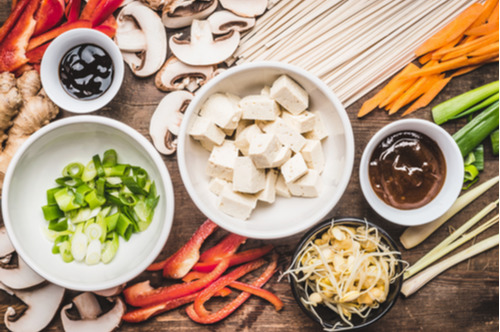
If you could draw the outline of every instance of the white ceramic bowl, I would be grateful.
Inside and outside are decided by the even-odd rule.
[[[51,100],[61,108],[68,111],[76,113],[87,113],[95,111],[105,106],[115,97],[121,86],[124,74],[124,65],[121,53],[114,41],[102,32],[92,29],[80,28],[67,31],[53,40],[47,49],[42,59],[40,71],[42,86]],[[111,58],[114,66],[113,80],[108,89],[100,96],[94,99],[88,100],[77,99],[67,93],[61,83],[59,76],[59,66],[64,55],[73,48],[82,44],[93,44],[98,46],[105,50]]]
[[[187,109],[179,132],[178,160],[181,177],[190,196],[198,208],[209,218],[228,231],[252,238],[269,239],[287,237],[305,230],[323,219],[333,208],[339,200],[347,187],[352,171],[354,156],[354,144],[352,128],[345,110],[331,90],[319,79],[302,69],[282,63],[272,62],[257,62],[231,68],[214,78],[199,90]],[[265,85],[271,85],[281,74],[287,74],[308,92],[310,99],[310,110],[320,110],[325,125],[329,134],[322,142],[326,162],[322,177],[323,186],[317,198],[305,198],[295,197],[289,198],[277,197],[273,204],[258,203],[249,219],[245,221],[231,217],[216,208],[216,197],[208,188],[210,178],[205,174],[210,153],[186,133],[192,124],[202,105],[209,96],[217,92],[227,92],[242,96],[259,93]]]
[[[370,140],[364,150],[360,163],[360,168],[359,172],[361,189],[366,199],[372,208],[382,217],[396,224],[407,226],[416,226],[430,222],[438,218],[446,212],[455,201],[460,193],[462,187],[464,170],[463,165],[463,160],[459,148],[451,136],[441,127],[429,121],[420,119],[407,119],[395,121],[379,130]],[[387,204],[377,196],[370,183],[368,172],[368,164],[375,148],[382,140],[391,134],[405,130],[409,130],[419,132],[427,136],[437,143],[443,154],[446,164],[446,175],[444,183],[440,191],[434,199],[420,208],[404,210],[395,208]]]
[[[111,288],[129,281],[145,270],[148,265],[153,262],[164,246],[170,232],[174,211],[174,196],[170,177],[163,160],[146,138],[130,127],[118,121],[98,116],[76,116],[56,121],[44,127],[31,136],[16,153],[8,167],[4,182],[2,194],[2,209],[3,219],[9,236],[16,250],[32,269],[49,281],[66,288],[82,291],[93,291]],[[54,180],[61,176],[62,169],[71,162],[78,161],[86,164],[94,154],[101,154],[109,148],[115,149],[120,161],[143,167],[155,182],[160,199],[151,223],[145,231],[133,235],[127,243],[120,236],[120,246],[114,259],[108,264],[100,263],[91,266],[78,262],[65,263],[59,255],[51,254],[52,242],[48,240],[42,232],[42,228],[46,225],[41,208],[46,202],[46,190],[55,187]]]

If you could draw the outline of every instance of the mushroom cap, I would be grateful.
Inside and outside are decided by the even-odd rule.
[[[240,16],[247,17],[255,17],[260,15],[264,13],[268,5],[268,0],[220,0],[222,7]]]
[[[115,296],[121,293],[124,288],[125,288],[126,284],[124,284],[111,288],[98,291],[94,291],[93,293],[100,296],[104,297],[108,297]]]
[[[40,284],[46,280],[40,276],[29,267],[22,258],[18,254],[18,263],[17,267],[7,267],[9,268],[0,267],[0,282],[1,282],[8,287],[14,289],[23,289],[35,286]]]
[[[3,225],[1,228],[0,226],[0,257],[3,257],[12,253],[16,250],[15,249],[12,244],[10,240],[6,231],[6,229]]]
[[[138,1],[135,1],[122,8],[118,16],[118,25],[123,24],[123,22],[129,20],[129,17],[133,18],[138,25],[140,29],[144,34],[146,42],[146,48],[142,53],[141,62],[138,66],[136,61],[128,62],[129,59],[124,57],[124,59],[128,64],[135,75],[141,77],[146,77],[151,75],[160,69],[166,58],[167,51],[166,32],[159,16],[152,10]],[[117,34],[121,33],[117,29]]]
[[[235,30],[239,32],[243,32],[248,30],[255,25],[255,18],[242,17],[235,14],[229,11],[225,10],[221,10],[214,13],[207,18],[207,21],[209,21],[211,28],[213,34],[223,34],[227,33],[232,30]]]
[[[199,20],[204,19],[214,12],[218,5],[218,0],[205,0],[201,1],[185,0],[167,0],[163,7],[162,18],[163,23],[166,27],[175,29],[190,26],[195,18]]]
[[[28,307],[17,320],[11,322],[10,318],[17,315],[15,309],[9,306],[4,317],[4,322],[7,328],[11,331],[40,331],[48,325],[56,313],[63,298],[65,291],[65,289],[50,283],[46,283],[40,287],[32,288],[28,290],[14,290],[13,292],[15,296],[25,303]]]
[[[178,135],[180,126],[183,118],[185,109],[194,96],[193,94],[187,91],[182,90],[169,93],[161,100],[151,118],[149,132],[155,147],[161,153],[167,155],[173,154],[176,150],[177,145],[175,136]]]
[[[163,91],[171,91],[187,89],[192,92],[205,83],[212,77],[216,66],[191,66],[184,63],[172,55],[165,63],[157,74],[156,73],[155,82],[157,88]]]
[[[79,320],[73,320],[68,317],[67,312],[74,304],[71,302],[63,307],[60,314],[63,327],[65,331],[78,332],[101,331],[111,331],[118,327],[121,322],[121,318],[126,311],[126,305],[120,297],[116,297],[112,299],[115,303],[111,310],[95,319]]]
[[[185,40],[179,40],[177,35],[172,36],[169,41],[170,48],[175,56],[180,60],[187,64],[196,66],[211,65],[221,63],[232,55],[238,46],[240,39],[240,34],[236,30],[215,39],[214,40],[211,30],[209,21],[194,20],[191,26],[191,37],[189,41]]]

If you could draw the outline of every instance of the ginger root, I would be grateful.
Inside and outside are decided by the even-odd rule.
[[[3,134],[7,139],[3,148],[0,154],[0,190],[1,190],[6,171],[11,160],[17,150],[29,137],[33,133],[48,123],[57,116],[59,109],[45,94],[43,90],[40,90],[40,80],[38,72],[34,71],[27,71],[21,77],[17,79],[13,87],[9,88],[9,92],[2,94],[7,96],[8,93],[12,93],[11,98],[14,98],[13,90],[17,91],[16,98],[20,99],[19,106],[17,107],[13,116],[9,118],[9,113],[6,111],[8,103],[4,103],[1,92],[0,95],[0,130],[6,122],[6,129],[3,129]],[[9,78],[3,72],[0,76],[0,92],[5,87],[11,86],[12,82],[6,83]],[[8,129],[7,136],[4,132]]]
[[[6,132],[12,124],[12,120],[18,113],[21,106],[23,102],[22,96],[16,85],[16,80],[13,74],[6,72],[0,74],[0,145],[7,137]]]

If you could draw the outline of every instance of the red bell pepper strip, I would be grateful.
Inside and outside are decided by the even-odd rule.
[[[273,245],[267,245],[262,247],[245,251],[238,253],[232,255],[232,256],[228,257],[229,261],[229,267],[252,261],[261,257],[267,254],[273,249]],[[209,272],[213,270],[217,266],[218,262],[214,261],[215,262],[200,262],[194,265],[192,269],[194,271],[205,272]]]
[[[65,9],[64,13],[66,18],[68,22],[73,22],[77,20],[80,13],[81,5],[81,0],[65,0]]]
[[[200,257],[200,262],[208,262],[220,260],[222,258],[227,257],[235,253],[239,246],[245,242],[247,238],[236,234],[230,233],[216,245],[202,253]]]
[[[39,1],[32,0],[27,4],[19,18],[13,26],[7,33],[0,44],[0,72],[7,71],[12,72],[28,62],[25,52],[30,38],[32,36],[36,23],[34,18],[34,14],[39,5]]]
[[[27,47],[27,51],[30,51],[47,42],[52,40],[63,33],[69,30],[77,28],[91,28],[91,23],[88,21],[79,20],[74,22],[64,24],[31,39]]]
[[[26,6],[30,1],[31,0],[22,0],[20,1],[15,3],[15,5],[13,1],[13,5],[12,10],[10,14],[0,29],[0,43],[2,42],[5,37],[12,29],[18,20]]]
[[[35,20],[37,21],[33,35],[36,36],[47,31],[52,28],[61,21],[64,15],[65,5],[63,0],[41,0],[40,6],[38,10],[35,15]]]
[[[178,298],[197,292],[213,282],[217,279],[227,270],[229,263],[227,259],[223,259],[214,270],[200,279],[192,282],[161,287],[155,289],[151,287],[149,281],[145,281],[134,285],[125,289],[123,292],[126,302],[133,306],[147,306]]]
[[[276,311],[280,311],[283,306],[283,302],[273,293],[267,290],[251,285],[237,281],[233,281],[228,285],[231,287],[251,294],[262,298],[270,302],[275,307]]]
[[[185,309],[189,317],[194,321],[201,324],[212,324],[221,321],[233,312],[247,300],[251,295],[251,294],[247,292],[243,292],[231,302],[218,311],[203,317],[198,315],[194,308],[194,304],[190,305]],[[258,287],[262,287],[272,276],[275,273],[277,265],[277,254],[273,254],[272,260],[266,269],[263,273],[257,280],[252,283],[252,286]]]
[[[93,27],[97,26],[104,22],[108,17],[112,15],[115,10],[117,10],[123,1],[124,0],[101,0],[97,6],[92,14],[90,19]]]
[[[113,38],[116,33],[117,25],[116,18],[115,20],[114,16],[110,15],[101,25],[94,27],[94,29],[99,31],[102,32],[108,36],[108,37]]]
[[[188,282],[199,279],[206,275],[206,273],[202,272],[195,271],[191,271],[182,278],[183,283],[184,282]]]
[[[199,316],[204,317],[209,315],[211,313],[204,307],[204,303],[210,299],[217,291],[225,287],[234,281],[254,270],[257,269],[267,262],[263,259],[259,259],[238,267],[226,275],[221,277],[208,286],[208,287],[201,291],[200,295],[195,299],[194,304],[194,309]]]
[[[138,323],[146,320],[154,316],[179,307],[185,304],[193,302],[200,293],[201,291],[179,298],[166,301],[162,303],[156,304],[150,306],[144,307],[127,312],[127,313],[121,317],[124,321],[132,323]],[[227,288],[223,288],[215,295],[218,296],[225,297],[231,293],[231,290]]]
[[[80,15],[80,20],[90,20],[94,11],[99,3],[104,0],[88,0],[82,11]]]
[[[26,52],[26,55],[29,61],[29,63],[33,64],[37,63],[41,63],[41,60],[46,50],[50,44],[50,42],[45,44],[44,44],[30,51]]]

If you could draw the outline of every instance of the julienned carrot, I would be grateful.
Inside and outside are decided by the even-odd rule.
[[[410,62],[402,71],[395,76],[376,94],[371,98],[363,103],[361,108],[358,113],[358,117],[363,117],[374,109],[378,107],[381,102],[387,97],[391,90],[392,90],[399,84],[401,76],[411,72],[419,70],[417,66]]]
[[[469,54],[469,56],[480,56],[493,53],[496,52],[498,52],[499,46],[499,42],[497,41],[496,43],[485,46],[481,48],[477,49]]]
[[[453,77],[447,77],[449,78],[444,78],[436,82],[418,99],[401,115],[405,116],[419,109],[427,106],[439,93],[449,82]]]
[[[473,22],[469,28],[470,29],[483,24],[487,22],[488,19],[491,15],[494,9],[495,9],[498,4],[498,0],[486,0],[483,4],[483,10],[481,14],[478,17],[475,22]],[[464,33],[467,34],[467,31]]]
[[[451,78],[452,78],[466,74],[482,66],[483,65],[476,65],[474,66],[464,67],[454,72],[450,77]]]
[[[419,76],[420,75],[415,75],[412,73],[405,75],[406,79],[405,80],[400,82],[399,86],[398,86],[389,94],[379,106],[384,107],[388,105],[393,102],[407,90],[410,86],[416,82]],[[408,75],[413,75],[412,77],[408,77]]]
[[[459,56],[468,55],[469,57],[469,53],[492,43],[499,40],[498,31],[481,37],[465,43],[457,46],[452,49],[444,51],[436,56],[441,56],[441,60],[444,61],[459,57]]]
[[[495,8],[492,12],[490,16],[487,21],[488,22],[499,21],[499,5],[498,2]]]
[[[499,29],[499,24],[498,19],[497,21],[493,21],[476,27],[470,29],[470,30],[466,31],[466,35],[473,36],[486,35],[492,33],[493,33]]]
[[[447,25],[422,44],[415,52],[416,56],[420,56],[429,52],[435,50],[452,41],[459,36],[461,36],[479,16],[483,11],[483,6],[479,3],[474,3],[466,9]]]
[[[422,56],[419,61],[422,65],[426,64],[427,62],[431,60],[436,53],[439,52],[445,51],[454,47],[461,41],[463,36],[461,35],[456,38],[450,42],[436,50],[432,52],[430,52]]]
[[[391,107],[389,111],[389,115],[396,113],[398,110],[424,94],[435,82],[444,77],[444,75],[439,76],[437,75],[431,75],[429,76],[425,76],[418,79],[416,83],[411,86],[401,97],[397,99],[396,103]]]

